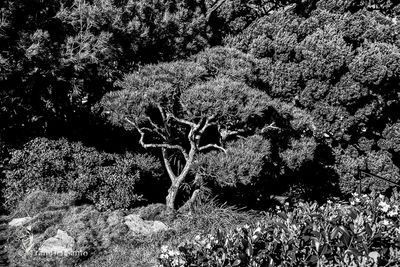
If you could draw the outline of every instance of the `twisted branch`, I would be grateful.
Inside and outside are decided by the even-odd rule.
[[[215,148],[220,150],[224,152],[225,153],[227,153],[225,149],[222,147],[215,144],[209,144],[204,146],[203,146],[199,148],[199,151],[201,151],[205,150],[209,148]]]
[[[150,144],[146,144],[144,141],[144,136],[145,134],[143,130],[145,129],[147,130],[151,130],[148,128],[142,128],[138,127],[136,123],[133,122],[127,118],[124,119],[131,124],[137,129],[141,136],[139,142],[144,148],[158,148],[171,149],[175,149],[180,150],[183,155],[184,155],[185,159],[188,159],[188,155],[182,146],[178,145],[172,145],[163,143],[161,144],[156,144],[154,143]]]

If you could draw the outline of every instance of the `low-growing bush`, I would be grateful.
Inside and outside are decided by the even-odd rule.
[[[79,143],[70,142],[64,139],[56,140],[51,140],[43,138],[37,138],[24,145],[22,149],[13,151],[7,164],[8,168],[5,172],[4,186],[5,206],[9,209],[13,209],[22,198],[32,192],[38,190],[57,193],[75,192],[77,201],[88,201],[100,209],[106,209],[127,208],[142,202],[144,198],[137,188],[143,180],[160,177],[160,165],[156,159],[150,156],[138,154],[134,155],[129,153],[122,155],[112,154],[98,151],[93,148],[86,147]]]
[[[66,209],[74,205],[77,201],[77,195],[73,192],[63,193],[59,194],[38,190],[27,195],[23,200],[19,202],[16,208],[13,213],[13,217],[22,217],[29,216],[31,217],[43,211],[48,210],[59,210]]]
[[[396,266],[400,264],[400,213],[399,196],[396,192],[390,199],[373,193],[369,195],[362,195],[354,194],[349,203],[329,201],[321,206],[311,203],[299,203],[290,209],[287,204],[273,212],[272,219],[260,221],[251,226],[247,225],[235,229],[227,233],[220,232],[216,234],[199,235],[194,239],[181,244],[176,250],[163,245],[159,257],[160,266],[307,266]]]

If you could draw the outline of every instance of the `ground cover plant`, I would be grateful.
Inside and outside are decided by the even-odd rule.
[[[199,234],[193,239],[185,242],[176,247],[163,246],[159,258],[160,266],[307,266],[395,266],[399,265],[400,241],[400,216],[399,197],[397,192],[390,198],[373,193],[360,195],[356,194],[347,202],[340,203],[329,201],[320,206],[315,203],[299,203],[292,207],[285,205],[279,207],[272,213],[270,218],[247,225],[242,226],[227,232],[218,232],[214,234]]]

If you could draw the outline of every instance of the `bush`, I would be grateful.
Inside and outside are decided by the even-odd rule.
[[[266,170],[268,165],[271,161],[271,146],[270,141],[259,135],[255,135],[247,138],[229,142],[226,146],[226,153],[214,151],[197,156],[193,171],[201,176],[200,184],[204,183],[205,187],[212,188],[221,198],[237,205],[250,206],[254,207],[256,203],[271,192],[268,188],[267,184],[271,183],[271,170]]]
[[[185,242],[177,249],[173,249],[163,246],[159,258],[160,266],[306,266],[390,266],[399,265],[400,245],[398,241],[400,237],[399,196],[396,192],[390,199],[373,193],[369,195],[360,195],[354,194],[348,203],[334,203],[330,201],[320,206],[314,203],[299,203],[292,209],[286,205],[273,212],[271,220],[258,222],[251,226],[246,225],[225,233],[220,232],[213,235],[199,235],[193,240]]]
[[[89,201],[94,204],[100,209],[106,209],[127,208],[142,202],[144,199],[143,195],[137,188],[145,177],[157,178],[160,174],[160,165],[156,159],[150,156],[138,154],[134,155],[128,153],[124,155],[111,154],[97,151],[93,148],[86,147],[79,143],[69,142],[65,139],[53,140],[38,138],[26,143],[22,149],[13,151],[8,163],[9,168],[5,173],[5,186],[3,190],[6,200],[5,205],[9,210],[26,195],[36,190],[40,190],[57,193],[67,193],[74,190],[78,201]]]
[[[58,194],[56,193],[48,192],[37,190],[27,195],[23,200],[19,202],[16,209],[13,213],[13,216],[18,217],[33,216],[43,211],[48,210],[54,210],[65,209],[76,204],[77,200],[76,194],[72,192]]]
[[[323,166],[332,173],[331,177],[326,177],[326,172],[304,172],[303,163],[293,169],[293,160],[291,152],[279,151],[283,160],[282,168],[286,170],[281,175],[282,179],[306,180],[310,174],[314,181],[331,179],[343,194],[349,194],[355,190],[358,169],[384,177],[394,182],[400,182],[399,161],[399,152],[396,145],[400,132],[396,130],[400,119],[398,112],[400,102],[398,97],[400,80],[399,24],[389,16],[376,11],[369,11],[361,7],[367,5],[366,1],[339,1],[321,0],[309,17],[301,17],[290,11],[279,12],[260,18],[242,33],[227,40],[227,44],[249,54],[258,59],[253,61],[258,72],[258,83],[253,84],[261,90],[265,91],[274,99],[292,104],[303,113],[310,117],[311,127],[307,133],[295,129],[290,137],[295,136],[297,140],[287,140],[299,159],[308,158],[304,163]],[[389,190],[391,185],[370,179],[366,179],[362,181],[362,190]],[[326,154],[332,155],[333,160],[327,163],[307,152],[321,146],[326,148]]]

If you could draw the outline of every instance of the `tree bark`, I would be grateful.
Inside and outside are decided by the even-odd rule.
[[[190,142],[190,150],[185,158],[186,160],[185,165],[181,173],[177,177],[171,172],[173,171],[168,170],[168,166],[170,169],[170,164],[167,158],[166,150],[163,150],[163,155],[164,161],[168,171],[172,184],[168,191],[168,194],[166,198],[166,204],[168,208],[175,210],[175,203],[178,191],[180,186],[185,179],[189,172],[191,167],[194,160],[195,155],[197,151],[197,147],[195,135],[200,127],[199,125],[194,125],[196,126],[192,127],[188,135],[188,138]]]
[[[167,207],[172,209],[175,210],[175,203],[178,191],[180,186],[185,179],[187,175],[188,174],[194,159],[194,156],[196,151],[196,147],[192,146],[188,157],[184,167],[181,173],[177,177],[169,175],[172,183],[171,186],[168,191],[168,194],[166,198],[166,203]],[[168,161],[169,160],[164,158],[165,161],[167,166],[170,166]]]
[[[173,184],[170,188],[169,188],[167,197],[166,198],[166,204],[169,209],[175,210],[175,202],[179,187],[179,186]]]

